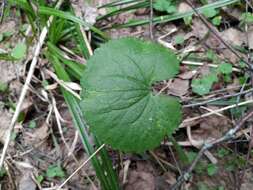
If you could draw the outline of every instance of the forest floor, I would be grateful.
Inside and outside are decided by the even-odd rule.
[[[195,8],[211,5],[222,0],[183,1],[167,0],[154,0],[153,11],[150,11],[150,1],[134,1],[121,5],[97,8],[112,1],[108,0],[96,0],[84,5],[83,0],[71,0],[63,6],[72,6],[76,13],[82,15],[84,19],[103,31],[111,38],[133,37],[156,42],[176,53],[180,59],[180,73],[172,80],[160,82],[157,88],[167,95],[172,95],[179,98],[183,108],[183,121],[178,130],[173,135],[187,157],[189,164],[183,164],[178,152],[169,139],[165,139],[158,148],[143,154],[123,153],[106,146],[122,187],[126,190],[164,190],[171,189],[172,185],[176,183],[180,175],[189,168],[204,144],[223,137],[231,129],[238,126],[238,122],[244,122],[233,138],[217,144],[205,152],[191,173],[191,177],[181,185],[180,189],[215,190],[230,190],[234,189],[251,190],[253,185],[253,153],[251,149],[253,145],[253,118],[244,118],[252,112],[253,94],[252,70],[253,28],[253,1],[239,1],[216,8],[208,8],[200,14],[198,11],[192,14],[164,21],[155,21],[151,22],[151,18],[161,18],[165,15],[178,14],[193,10],[189,3]],[[19,115],[12,131],[3,167],[0,171],[0,189],[5,190],[47,190],[57,189],[84,162],[90,157],[85,151],[77,130],[74,126],[71,114],[60,90],[60,81],[57,77],[45,54],[40,53],[39,58],[26,94],[21,106]],[[3,1],[1,7],[5,12],[0,28],[0,134],[1,154],[4,146],[8,141],[6,137],[32,62],[34,54],[42,28],[35,29],[36,33],[31,30],[29,19],[22,7],[17,3]],[[89,162],[60,189],[85,190],[99,190],[100,186],[93,165]],[[86,64],[86,58],[76,51],[77,42],[73,40],[59,40],[58,46],[73,60],[82,64]],[[88,30],[86,34],[93,50],[103,41]],[[49,15],[43,15],[34,21],[35,26],[46,23]],[[79,93],[79,80],[74,80],[69,85],[72,90]],[[143,2],[149,3],[127,10],[123,8]],[[44,6],[54,7],[54,1],[44,1]],[[47,48],[46,39],[40,51],[44,52]],[[118,12],[114,15],[99,18],[113,11]],[[135,24],[135,20],[148,21],[143,24]],[[54,33],[49,29],[48,38],[50,39]],[[36,1],[31,1],[36,9]],[[62,37],[67,39],[67,35]]]

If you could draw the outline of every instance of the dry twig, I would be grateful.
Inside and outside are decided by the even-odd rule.
[[[0,169],[2,168],[7,151],[11,138],[11,134],[19,115],[21,108],[22,104],[24,100],[29,87],[29,85],[33,76],[34,71],[37,64],[40,52],[41,49],[47,35],[48,31],[48,29],[53,19],[53,15],[52,17],[51,15],[47,23],[47,26],[44,27],[42,31],[34,53],[34,57],[33,57],[25,83],[23,86],[20,97],[17,104],[15,112],[12,118],[11,123],[6,133],[6,137],[5,142],[0,160]],[[60,7],[63,2],[63,0],[59,0],[56,6],[57,10]]]

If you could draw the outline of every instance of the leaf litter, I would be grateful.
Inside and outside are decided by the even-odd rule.
[[[77,165],[70,158],[66,157],[67,153],[54,124],[51,120],[49,125],[45,123],[47,114],[38,119],[36,113],[48,113],[49,109],[34,97],[31,99],[36,107],[30,105],[25,112],[27,118],[23,121],[21,129],[17,131],[16,141],[21,143],[21,148],[14,147],[9,151],[12,156],[27,149],[28,153],[23,157],[17,157],[22,160],[30,159],[30,163],[38,172],[31,172],[37,176],[46,172],[49,166],[60,160],[66,173],[71,174]],[[131,162],[125,186],[125,189],[168,189],[176,180],[178,176],[178,172],[168,167],[166,172],[162,172],[158,161],[162,162],[165,166],[169,166],[170,162],[174,164],[172,156],[167,147],[163,147],[157,148],[164,153],[164,157],[159,155],[158,160],[151,160],[151,162],[140,162],[139,159],[150,160],[146,155],[135,160],[136,156],[130,155]],[[214,98],[229,94],[234,94],[242,84],[239,74],[232,74],[232,82],[225,82],[220,77],[218,82],[210,87],[210,94],[204,97],[198,96],[192,91],[191,86],[192,80],[205,76],[214,71],[207,65],[211,62],[204,57],[202,66],[181,65],[181,71],[177,78],[167,87],[165,93],[179,97],[184,101],[199,100],[201,101],[210,98]],[[196,51],[196,55],[204,56],[207,50],[212,49],[219,58],[219,60],[229,60],[233,66],[238,66],[238,58],[231,53],[224,45],[211,34],[209,29],[205,26],[201,20],[194,16],[192,19],[190,27],[182,27],[183,22],[172,22],[178,31],[172,35],[165,38],[166,43],[171,43],[179,35],[184,36],[184,42],[177,44],[172,44],[179,53],[186,49],[189,45],[194,45]],[[221,137],[227,130],[231,128],[236,117],[240,117],[244,109],[238,108],[238,114],[228,111],[198,120],[192,124],[191,135],[194,140],[199,141]],[[225,163],[220,158],[218,173],[212,177],[207,175],[206,166],[199,169],[187,185],[190,189],[219,188],[231,189],[233,185],[233,175],[237,175],[237,171],[231,169],[234,164],[229,165],[230,171],[220,168],[225,167]],[[224,23],[232,21],[227,27],[220,26],[215,29],[219,35],[227,42],[232,45],[244,47],[247,42],[245,38],[245,31],[235,24],[242,12],[241,7],[231,8],[222,9],[227,15]],[[13,83],[20,83],[19,78],[22,77],[19,66],[5,61],[1,63],[0,76],[0,81],[4,81],[10,88]],[[147,39],[149,35],[149,31],[148,26],[139,26],[139,27],[120,29],[113,29],[109,32],[113,38],[117,38],[125,36],[136,36]],[[184,118],[190,118],[220,108],[220,105],[231,105],[229,101],[237,103],[232,97],[231,100],[218,102],[213,105],[207,105],[201,108],[184,108]],[[89,164],[82,172],[79,176],[75,176],[70,183],[69,187],[76,189],[80,189],[84,186],[91,189],[89,180],[82,180],[87,177],[85,173],[94,178],[95,174]],[[113,22],[118,23],[126,22],[130,19],[149,18],[148,11],[144,9],[141,14],[135,12],[127,14],[122,14],[118,17],[112,17],[109,23]],[[3,102],[3,106],[0,110],[0,125],[2,131],[2,126],[7,126],[11,118],[11,113],[10,109],[6,109],[6,102]],[[73,139],[75,131],[71,125],[71,119],[66,119],[70,122],[64,124],[64,136],[70,144]],[[172,27],[168,27],[169,23],[164,24],[159,24],[154,26],[154,36],[159,37],[169,32]],[[247,190],[252,186],[251,173],[248,168],[240,188]],[[29,185],[33,188],[34,184],[30,177],[30,171],[28,176],[25,172],[19,183],[19,188]],[[80,162],[84,161],[87,157],[79,155],[83,148],[79,140],[74,152]],[[189,140],[184,131],[180,129],[175,136],[180,141],[185,140]],[[97,12],[93,10],[87,13],[90,17],[90,23],[94,25]],[[50,186],[51,183],[59,184],[60,179],[54,179],[53,183],[47,178],[42,182],[43,186]],[[249,48],[253,49],[252,40],[252,26],[248,27]],[[184,12],[192,9],[185,3],[180,3],[178,10]],[[36,128],[32,129],[28,129],[28,122],[36,118]],[[165,87],[169,82],[165,81],[160,84],[158,91]],[[64,119],[71,118],[67,110],[63,111]],[[19,93],[18,90],[22,86],[16,85],[17,92],[11,94],[16,98]],[[230,144],[224,144],[225,148],[230,149],[235,148]],[[189,147],[185,149],[186,153],[197,149]],[[210,151],[214,157],[218,158],[216,150]],[[6,100],[6,94],[0,94],[2,100]],[[13,171],[13,176],[19,176],[18,171]],[[117,157],[115,152],[111,151],[112,158]],[[8,27],[7,24],[3,24],[1,31]],[[244,134],[238,139],[243,141]],[[94,0],[93,5],[99,5]],[[100,5],[106,1],[99,1]],[[104,25],[108,24],[108,21],[104,21]],[[246,98],[243,94],[241,98]],[[4,180],[8,179],[5,175]],[[96,186],[99,183],[95,181]],[[230,162],[238,162],[234,160]],[[148,170],[144,168],[152,168]]]

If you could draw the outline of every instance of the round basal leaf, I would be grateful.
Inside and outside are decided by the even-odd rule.
[[[18,60],[19,59],[21,59],[25,57],[27,48],[25,43],[18,43],[14,49],[12,50],[11,55],[12,57]]]
[[[173,133],[180,123],[181,117],[181,107],[178,101],[173,97],[152,93],[152,85],[156,82],[174,77],[179,72],[179,62],[174,54],[163,47],[159,45],[142,41],[132,38],[124,38],[117,40],[113,40],[101,46],[89,60],[81,82],[82,88],[82,101],[81,106],[86,120],[92,131],[100,139],[105,143],[111,145],[113,148],[128,152],[140,152],[157,147],[165,135]]]

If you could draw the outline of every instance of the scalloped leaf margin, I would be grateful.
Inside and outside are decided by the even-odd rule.
[[[98,48],[92,57],[88,60],[87,67],[81,80],[82,92],[82,97],[81,106],[86,121],[95,135],[105,143],[116,149],[127,152],[143,152],[146,150],[152,149],[159,145],[166,135],[172,134],[179,125],[181,120],[181,106],[176,98],[152,92],[152,84],[158,81],[172,78],[179,72],[179,62],[175,54],[167,49],[157,44],[133,38],[121,38],[123,39],[112,40]]]

